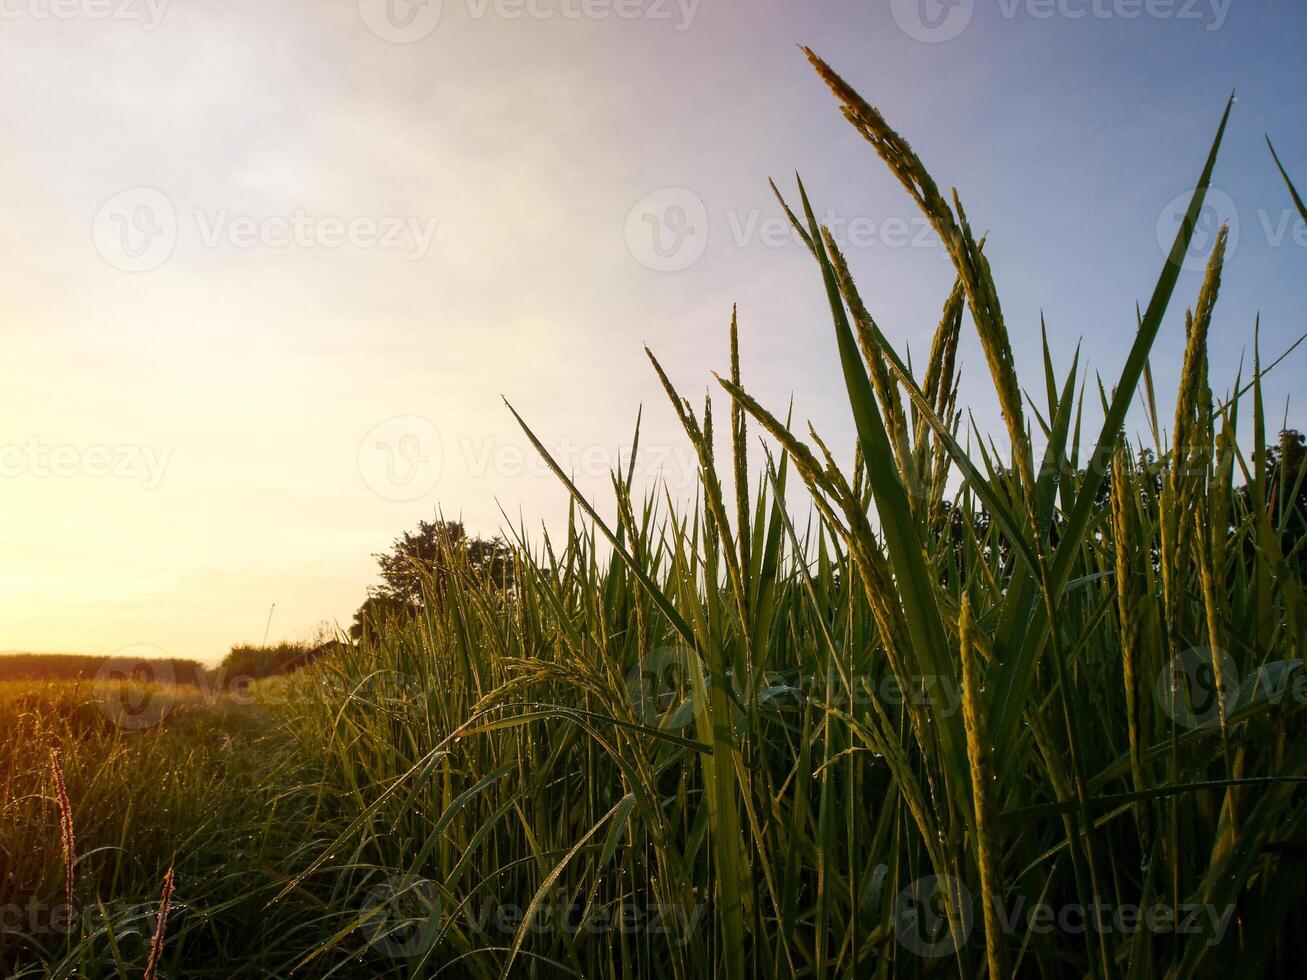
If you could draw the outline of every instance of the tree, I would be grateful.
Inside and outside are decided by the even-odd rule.
[[[1296,429],[1281,431],[1278,445],[1266,446],[1264,461],[1254,457],[1254,462],[1264,462],[1266,479],[1264,503],[1273,528],[1278,528],[1282,554],[1286,557],[1294,556],[1301,574],[1307,575],[1307,547],[1299,547],[1307,533],[1307,438]],[[1246,512],[1254,506],[1253,488],[1246,486],[1236,491]]]
[[[438,600],[443,594],[448,579],[456,570],[503,591],[510,591],[514,583],[513,557],[511,549],[501,538],[469,537],[461,521],[419,521],[418,528],[395,539],[389,552],[376,554],[382,583],[369,590],[368,598],[356,613],[350,633],[356,639],[375,634],[385,623],[413,615],[419,610],[428,592]]]
[[[379,634],[390,625],[410,620],[417,613],[417,607],[408,603],[399,602],[393,598],[370,594],[355,613],[349,632],[351,638],[357,642],[362,640],[375,641]]]

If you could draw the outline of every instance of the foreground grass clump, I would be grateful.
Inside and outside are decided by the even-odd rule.
[[[1079,361],[1019,382],[997,289],[959,200],[947,201],[905,140],[815,57],[848,118],[908,190],[947,246],[957,272],[926,362],[912,369],[887,342],[801,186],[792,216],[823,277],[859,443],[855,459],[839,464],[815,431],[805,434],[747,394],[732,322],[727,411],[690,405],[653,361],[700,460],[700,495],[688,512],[636,491],[629,471],[614,474],[615,516],[606,520],[555,466],[575,505],[565,541],[516,539],[513,575],[491,581],[452,539],[425,587],[423,608],[277,681],[278,741],[251,743],[264,764],[225,767],[209,784],[118,732],[68,747],[67,793],[76,811],[109,787],[118,808],[107,829],[151,855],[129,886],[101,877],[74,885],[96,895],[154,893],[175,852],[177,933],[160,975],[475,977],[1013,976],[1131,978],[1296,976],[1302,960],[1307,761],[1304,733],[1303,453],[1290,438],[1275,452],[1267,439],[1259,355],[1223,398],[1210,392],[1206,337],[1218,326],[1224,235],[1189,315],[1182,383],[1166,416],[1148,366],[1214,166],[1224,120],[1185,221],[1115,383],[1096,388],[1086,412]],[[49,802],[45,731],[7,777],[42,801],[24,826],[46,869],[33,888],[56,897],[64,886],[58,819]],[[1003,439],[963,431],[955,359],[966,323],[978,332],[1007,430]],[[104,975],[145,964],[145,948],[92,932],[43,958],[58,974]],[[153,831],[138,816],[168,780],[187,781],[187,833]],[[1149,440],[1126,439],[1125,412],[1142,389]],[[811,518],[790,513],[798,481],[811,499]],[[151,736],[165,746],[173,716]]]
[[[48,975],[90,977],[140,976],[148,956],[163,876],[173,864],[182,894],[173,909],[160,976],[229,976],[222,963],[248,961],[272,933],[259,898],[280,881],[268,865],[289,863],[308,821],[296,808],[310,806],[313,796],[294,794],[299,764],[276,726],[276,705],[210,694],[200,687],[80,682],[0,683],[0,724],[6,736],[0,756],[0,872],[0,975]]]

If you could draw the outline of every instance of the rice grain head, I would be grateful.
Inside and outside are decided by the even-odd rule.
[[[151,941],[149,957],[143,980],[156,980],[158,967],[162,954],[168,917],[174,890],[174,868],[171,864],[164,876],[159,906],[157,910],[155,928]]]
[[[65,870],[65,900],[70,911],[74,901],[74,872],[76,861],[76,844],[71,804],[66,788],[65,779],[57,750],[51,747],[50,752],[51,764],[60,819],[60,829],[62,856]]]
[[[963,707],[976,827],[976,846],[982,895],[987,959],[990,978],[1006,977],[1000,913],[1001,895],[1001,843],[998,837],[994,802],[990,790],[995,781],[990,759],[990,748],[982,700],[976,635],[968,596],[964,592],[959,619],[959,631],[963,681]]]

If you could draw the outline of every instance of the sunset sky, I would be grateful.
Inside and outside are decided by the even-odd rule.
[[[217,659],[235,642],[305,637],[318,622],[347,622],[374,578],[372,553],[437,509],[491,534],[502,522],[499,506],[531,528],[557,526],[567,513],[566,491],[537,464],[501,395],[530,422],[608,512],[607,469],[627,447],[642,402],[650,481],[660,467],[676,495],[691,493],[690,454],[641,346],[650,344],[686,397],[699,400],[726,361],[732,303],[739,304],[746,386],[766,405],[782,410],[792,398],[843,453],[853,436],[819,272],[786,230],[767,178],[803,176],[820,217],[831,216],[867,302],[891,340],[923,357],[953,277],[943,252],[873,151],[842,118],[795,43],[810,44],[885,114],[945,187],[957,186],[975,228],[984,231],[1020,368],[1039,370],[1039,311],[1046,314],[1060,370],[1080,343],[1091,370],[1115,379],[1162,263],[1176,200],[1188,199],[1231,89],[1239,89],[1197,250],[1229,219],[1237,234],[1212,337],[1212,376],[1222,386],[1251,347],[1255,315],[1269,360],[1307,330],[1307,232],[1279,181],[1262,136],[1269,132],[1290,172],[1307,185],[1307,6],[1296,0],[0,0],[0,650],[108,652],[146,643],[176,656]],[[1193,303],[1201,273],[1183,275],[1153,361],[1160,401],[1171,404],[1182,345],[1183,305]],[[964,398],[982,431],[998,430],[979,346],[964,334]],[[1268,413],[1277,429],[1287,401],[1307,381],[1307,350],[1299,350],[1267,379]],[[1290,426],[1307,429],[1301,400],[1288,405]]]

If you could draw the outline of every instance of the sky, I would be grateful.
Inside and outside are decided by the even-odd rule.
[[[699,401],[727,362],[729,312],[738,302],[745,384],[764,404],[809,420],[847,456],[853,434],[818,269],[787,231],[766,180],[791,190],[796,170],[843,243],[867,304],[897,348],[924,356],[953,276],[941,248],[869,145],[850,128],[796,46],[811,45],[909,139],[943,188],[955,186],[987,246],[1021,372],[1038,372],[1041,310],[1060,371],[1075,352],[1108,383],[1117,375],[1174,233],[1176,203],[1192,191],[1229,93],[1239,90],[1214,189],[1152,361],[1161,403],[1173,404],[1184,324],[1216,226],[1229,220],[1235,240],[1211,338],[1213,387],[1232,385],[1260,314],[1262,352],[1275,356],[1307,330],[1307,236],[1263,143],[1269,132],[1289,170],[1307,184],[1307,5],[1290,0],[425,0],[0,0],[0,366],[0,650],[107,652],[146,645],[175,656],[217,660],[232,643],[304,638],[321,622],[346,624],[375,576],[374,552],[437,511],[488,535],[508,516],[532,530],[566,520],[567,492],[539,464],[503,402],[506,397],[604,508],[608,467],[623,459],[643,404],[641,479],[664,479],[678,498],[692,493],[691,454],[642,349],[648,343],[685,395]],[[973,332],[962,340],[963,396],[983,432],[1002,427]],[[1266,378],[1269,412],[1307,430],[1296,391],[1307,378],[1307,351],[1296,352]]]

